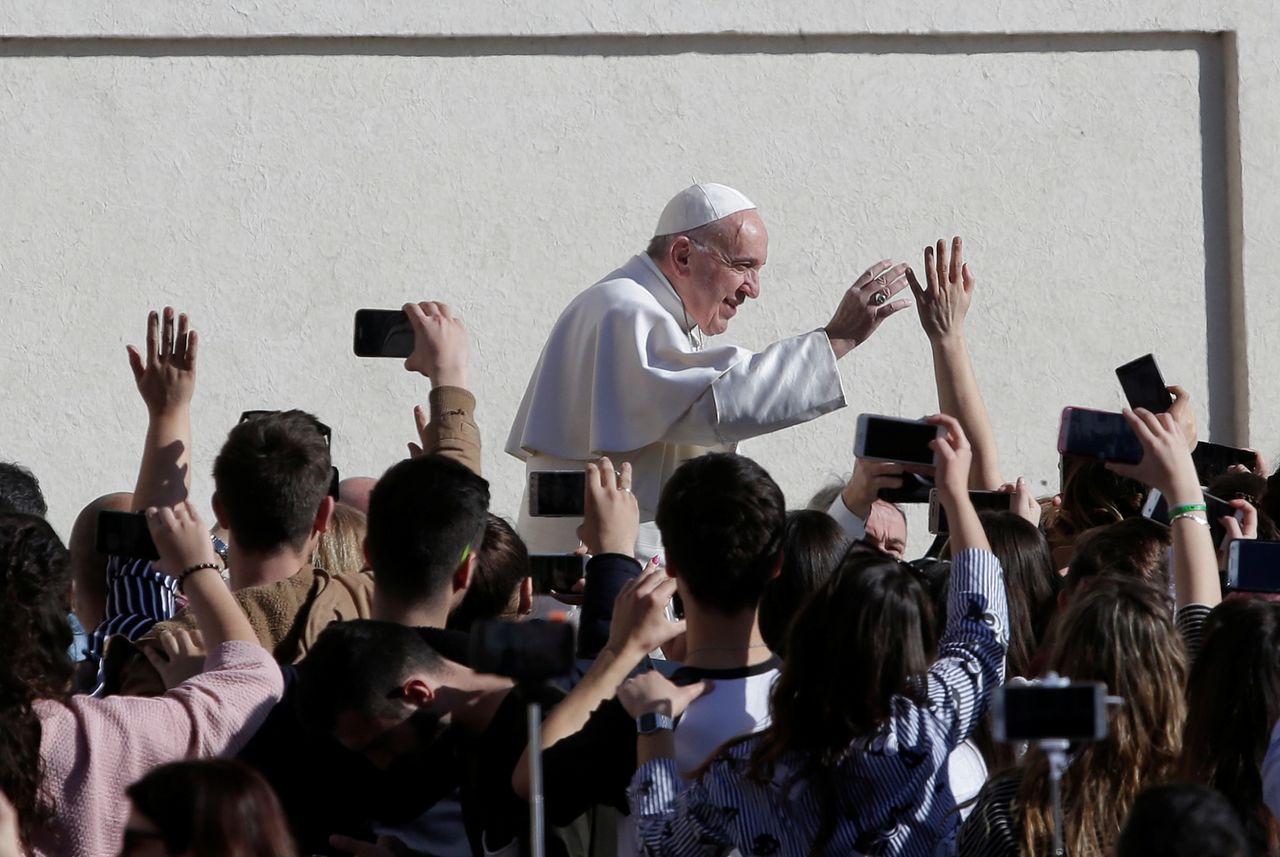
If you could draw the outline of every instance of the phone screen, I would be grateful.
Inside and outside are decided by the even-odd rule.
[[[1280,541],[1236,540],[1231,543],[1228,556],[1228,588],[1245,592],[1268,593],[1280,592]]]
[[[529,558],[532,578],[535,592],[546,594],[550,592],[568,593],[585,574],[585,556],[573,554],[531,554]]]
[[[382,357],[405,358],[412,354],[414,346],[414,334],[406,314],[401,310],[360,309],[355,313],[354,336],[354,354],[360,357]]]
[[[1123,414],[1068,407],[1063,411],[1058,452],[1122,463],[1137,463],[1141,461],[1144,453],[1137,436],[1125,421]]]
[[[1006,741],[1051,739],[1096,740],[1107,734],[1103,685],[1091,683],[1074,683],[1065,687],[1048,687],[1041,685],[1007,685],[998,690],[997,723],[1004,725],[999,739]]]
[[[1172,407],[1173,399],[1166,386],[1153,355],[1147,354],[1116,369],[1116,373],[1131,409],[1144,408],[1154,413],[1166,412]]]
[[[1240,464],[1251,470],[1256,466],[1257,458],[1253,451],[1219,444],[1200,441],[1191,453],[1201,485],[1205,485],[1224,473],[1233,465]]]
[[[155,560],[159,559],[159,554],[151,535],[143,512],[135,513],[111,511],[101,511],[98,516],[95,545],[99,553],[126,558]]]
[[[868,416],[862,423],[863,433],[857,442],[861,457],[885,460],[908,464],[933,465],[935,461],[934,453],[928,444],[937,437],[939,428],[935,425],[918,421],[872,416]]]
[[[529,474],[529,511],[531,516],[546,517],[575,517],[584,515],[585,471],[540,471]]]

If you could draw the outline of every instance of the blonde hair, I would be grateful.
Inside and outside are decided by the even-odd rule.
[[[310,560],[312,565],[335,574],[355,574],[367,567],[362,546],[368,529],[366,515],[354,507],[341,503],[336,503],[328,530],[320,535],[316,548]]]
[[[1184,692],[1188,669],[1185,648],[1175,628],[1169,598],[1146,581],[1101,577],[1087,582],[1057,623],[1047,668],[1076,681],[1100,681],[1124,702],[1111,708],[1109,734],[1104,740],[1086,745],[1066,771],[1062,783],[1065,851],[1073,857],[1100,857],[1114,844],[1135,798],[1145,788],[1170,781],[1178,764],[1186,709]],[[1014,810],[1022,817],[1022,853],[1029,856],[1051,853],[1054,822],[1046,757],[1037,751],[1026,764]]]

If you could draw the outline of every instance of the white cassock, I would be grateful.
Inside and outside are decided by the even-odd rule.
[[[826,333],[821,329],[775,342],[757,354],[728,344],[699,349],[690,337],[694,324],[687,319],[681,299],[650,257],[642,253],[573,299],[555,324],[528,385],[507,442],[506,451],[526,462],[527,471],[580,470],[590,460],[607,454],[617,466],[631,461],[641,523],[635,556],[642,559],[660,553],[661,543],[654,518],[663,484],[682,462],[710,451],[734,451],[738,442],[809,420],[845,405],[840,373]],[[578,519],[528,516],[527,482],[518,527],[531,552],[567,552],[576,548]]]

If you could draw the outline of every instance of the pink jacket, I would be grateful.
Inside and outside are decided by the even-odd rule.
[[[33,843],[37,856],[112,857],[118,854],[130,809],[124,789],[157,765],[189,758],[231,755],[238,751],[259,727],[283,694],[283,675],[269,653],[255,642],[226,642],[207,656],[206,671],[157,698],[114,697],[103,699],[79,696],[66,701],[40,700],[34,706],[42,725],[41,750],[44,795],[54,803],[56,839],[45,835]]]

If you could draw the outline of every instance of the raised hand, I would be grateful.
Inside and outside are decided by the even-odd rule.
[[[944,505],[949,502],[953,504],[963,503],[972,506],[968,494],[968,480],[972,457],[972,451],[968,440],[957,419],[947,415],[939,414],[927,418],[926,422],[940,426],[944,429],[944,433],[929,444],[937,456],[937,466],[935,482]],[[949,517],[952,510],[948,508]]]
[[[627,582],[615,599],[607,647],[623,656],[637,660],[685,631],[685,621],[672,621],[667,618],[666,609],[676,591],[676,581],[657,566],[654,562],[650,562],[639,576]]]
[[[962,334],[963,323],[968,311],[976,281],[968,265],[963,261],[963,241],[957,236],[952,239],[950,250],[945,240],[939,239],[934,247],[926,247],[924,252],[927,289],[922,288],[911,269],[907,269],[907,279],[914,296],[922,328],[931,341],[941,342]]]
[[[841,492],[842,501],[848,510],[865,522],[881,489],[900,488],[903,483],[902,475],[905,471],[903,465],[897,463],[856,459],[854,469],[850,478]]]
[[[1175,385],[1167,388],[1174,397],[1174,402],[1168,412],[1174,419],[1178,425],[1188,449],[1193,451],[1197,444],[1197,424],[1189,393],[1180,386]]]
[[[1010,510],[1035,526],[1039,526],[1042,513],[1041,504],[1035,497],[1027,485],[1023,477],[1019,477],[1015,483],[1007,483],[1001,486],[999,490],[1012,495]]]
[[[448,306],[440,302],[406,303],[403,308],[414,331],[414,350],[404,363],[405,369],[428,377],[437,386],[469,387],[469,340],[463,323],[453,316]]]
[[[1173,412],[1154,414],[1144,409],[1133,411],[1126,408],[1123,412],[1126,420],[1137,436],[1144,450],[1144,456],[1138,464],[1107,463],[1106,467],[1114,472],[1160,490],[1171,506],[1202,502],[1203,495],[1188,444],[1178,419]]]
[[[631,491],[632,472],[630,463],[624,463],[620,471],[616,471],[611,461],[605,457],[586,466],[586,484],[583,522],[578,529],[578,535],[590,554],[615,553],[629,556],[633,554],[639,530],[639,506]]]
[[[147,659],[159,673],[167,689],[172,689],[188,679],[203,672],[206,654],[200,632],[184,629],[166,630],[160,632],[156,639],[158,646],[144,645],[142,650]]]
[[[835,313],[825,329],[836,357],[841,357],[870,337],[885,318],[911,305],[911,301],[906,299],[891,299],[908,286],[906,262],[895,264],[888,260],[883,260],[865,271],[845,293]]]
[[[712,682],[706,680],[683,686],[676,685],[660,673],[652,670],[630,678],[618,688],[617,698],[629,715],[636,718],[645,713],[653,712],[676,718],[683,714],[691,703],[712,689]]]
[[[184,501],[172,507],[151,507],[146,510],[147,522],[161,560],[153,566],[159,571],[170,576],[176,576],[192,566],[207,562],[217,562],[207,528],[193,505],[190,501]]]
[[[159,312],[152,311],[148,318],[145,358],[135,346],[127,346],[130,365],[138,389],[150,413],[154,416],[173,412],[189,406],[195,387],[198,334],[190,329],[188,317],[185,313],[177,315],[175,333],[175,311],[171,306],[163,309],[163,329]]]

